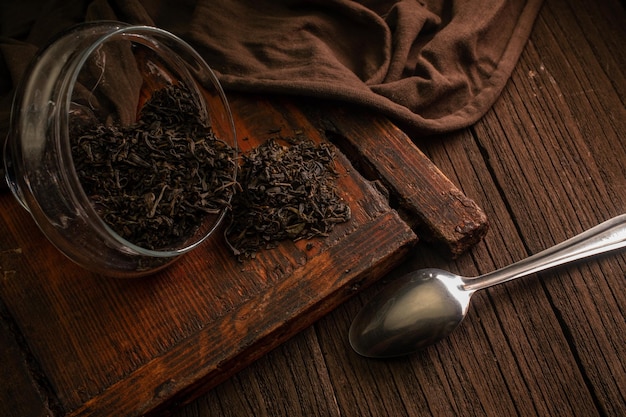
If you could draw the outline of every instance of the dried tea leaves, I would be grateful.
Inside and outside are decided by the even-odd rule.
[[[235,187],[234,176],[236,165],[234,150],[224,142],[217,139],[209,126],[198,115],[198,108],[187,88],[179,83],[155,92],[142,108],[137,122],[129,126],[94,124],[80,127],[71,133],[73,159],[77,174],[85,192],[104,221],[123,238],[141,247],[151,249],[164,249],[188,238],[197,230],[206,215],[215,215],[228,206]]]
[[[240,189],[234,196],[232,202],[232,221],[226,233],[226,239],[233,252],[241,258],[253,257],[259,250],[275,246],[281,240],[296,240],[328,235],[335,224],[349,220],[351,215],[349,206],[338,196],[334,166],[334,154],[330,145],[323,143],[317,145],[308,138],[291,138],[291,145],[282,145],[276,139],[271,139],[248,153],[242,156],[239,179]]]
[[[317,145],[307,137],[271,139],[242,156],[239,165],[231,147],[216,138],[210,127],[198,117],[198,108],[187,88],[181,84],[155,92],[142,108],[137,122],[129,126],[87,123],[76,119],[70,136],[75,167],[82,186],[101,218],[120,236],[140,247],[157,250],[170,247],[190,237],[208,215],[217,215],[230,205],[232,219],[225,234],[227,243],[239,259],[253,257],[260,250],[276,246],[282,240],[296,240],[328,235],[335,224],[350,220],[350,207],[338,196],[333,146],[323,143]],[[240,173],[237,183],[233,178],[238,165]]]

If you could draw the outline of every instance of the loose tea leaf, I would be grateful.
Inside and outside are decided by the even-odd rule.
[[[232,201],[232,221],[226,233],[226,238],[234,253],[241,258],[253,257],[259,250],[275,246],[279,241],[287,239],[296,240],[318,236],[327,236],[335,225],[349,220],[351,214],[349,206],[338,196],[336,184],[336,172],[334,168],[334,154],[330,145],[324,143],[317,145],[306,137],[286,138],[290,145],[280,145],[276,139],[271,139],[243,156],[239,175],[240,191],[235,194]]]
[[[142,108],[137,122],[132,125],[74,123],[75,128],[71,135],[74,163],[83,188],[101,217],[120,236],[141,247],[152,249],[166,248],[193,235],[206,215],[216,215],[230,204],[232,221],[226,232],[227,243],[239,258],[253,257],[259,250],[272,247],[284,239],[296,240],[328,235],[335,224],[350,220],[350,207],[337,194],[333,147],[324,143],[318,145],[302,135],[289,138],[272,139],[241,157],[239,183],[234,181],[234,171],[238,165],[232,148],[216,138],[210,127],[198,117],[198,109],[186,87],[180,84],[155,92]]]
[[[77,123],[71,135],[73,159],[81,185],[102,219],[120,236],[141,247],[151,249],[167,248],[190,237],[207,215],[216,215],[228,206],[235,187],[234,176],[236,165],[233,149],[215,136],[211,128],[199,116],[198,107],[188,89],[181,83],[156,91],[143,106],[137,122],[128,126]]]

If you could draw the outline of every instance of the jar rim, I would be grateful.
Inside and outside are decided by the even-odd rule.
[[[226,96],[217,77],[211,68],[192,46],[177,36],[160,28],[142,25],[131,25],[126,23],[113,21],[96,21],[76,25],[56,37],[52,42],[81,31],[99,27],[105,29],[100,36],[94,36],[94,41],[84,50],[77,54],[69,72],[64,79],[58,104],[53,110],[60,121],[69,121],[73,93],[79,74],[90,56],[102,45],[112,40],[128,38],[131,42],[139,42],[162,58],[167,54],[172,54],[185,66],[191,65],[200,69],[203,75],[211,85],[211,90],[216,92],[219,99],[219,106],[226,114],[228,137],[227,143],[238,153],[237,138],[233,118]],[[222,223],[228,209],[224,207],[219,213],[207,220],[208,224],[200,226],[201,231],[193,234],[178,247],[159,249],[149,249],[138,245],[126,239],[112,229],[98,213],[85,192],[77,173],[70,144],[69,123],[59,123],[55,128],[58,139],[54,145],[66,168],[61,173],[69,188],[70,196],[95,228],[93,221],[97,223],[97,233],[116,247],[122,248],[132,254],[161,258],[172,258],[194,249],[207,239]],[[188,72],[192,69],[176,67],[176,71],[185,70],[187,74],[176,74],[184,78],[184,82],[191,81],[189,88],[193,89],[205,107],[203,95],[198,89],[197,80]],[[22,205],[31,211],[14,189],[12,190]],[[237,168],[234,163],[232,180],[236,180]],[[210,117],[208,109],[204,108],[205,116]]]
[[[218,80],[211,68],[197,52],[186,42],[177,36],[160,28],[143,25],[131,25],[120,22],[117,29],[105,34],[91,44],[89,48],[85,50],[77,64],[76,69],[71,76],[68,93],[62,111],[67,114],[71,104],[72,91],[76,83],[79,73],[91,55],[102,45],[121,36],[130,35],[140,35],[152,37],[156,35],[173,42],[176,46],[184,49],[186,53],[202,65],[202,69],[208,74],[211,82],[218,93],[231,122],[234,143],[236,147],[236,135],[232,118],[226,97]],[[226,206],[215,219],[212,226],[203,232],[199,239],[194,239],[191,243],[176,249],[149,249],[138,245],[124,238],[107,224],[97,212],[91,203],[77,177],[75,177],[76,183],[82,206],[91,215],[98,219],[101,227],[117,242],[137,253],[152,257],[173,257],[187,252],[198,246],[212,234],[222,222],[227,210]],[[169,46],[157,39],[149,41],[145,37],[137,38],[133,37],[133,41],[145,40],[144,45],[161,55],[172,53],[180,55]],[[68,160],[71,165],[71,173],[75,175],[76,171],[71,153],[68,145]],[[193,82],[193,77],[187,73],[186,77]],[[188,87],[197,88],[194,82]],[[208,111],[203,107],[204,112],[208,117]],[[64,124],[66,130],[69,124]],[[68,141],[70,136],[64,136]],[[117,22],[105,22],[112,24]],[[236,179],[236,171],[234,175]]]

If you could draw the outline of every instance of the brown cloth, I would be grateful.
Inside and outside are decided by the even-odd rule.
[[[337,100],[365,105],[387,115],[404,128],[421,135],[446,132],[473,124],[490,108],[508,79],[527,40],[542,0],[275,0],[50,0],[46,1],[24,0],[0,6],[0,138],[5,137],[12,91],[36,50],[58,32],[73,24],[88,20],[114,19],[134,24],[154,25],[173,32],[194,46],[216,72],[225,90],[289,94]]]

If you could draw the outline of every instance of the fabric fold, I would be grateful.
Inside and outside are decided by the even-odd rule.
[[[0,73],[11,78],[0,82],[0,136],[6,134],[10,96],[34,51],[59,31],[74,23],[89,20],[114,19],[133,24],[154,25],[170,31],[187,41],[200,53],[215,71],[225,90],[273,94],[286,94],[338,100],[364,106],[384,114],[412,134],[429,135],[448,132],[474,124],[494,103],[508,79],[527,41],[542,0],[267,0],[119,0],[71,1],[49,0],[38,9],[28,2],[1,7]]]

